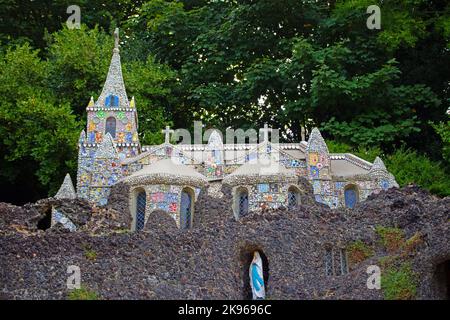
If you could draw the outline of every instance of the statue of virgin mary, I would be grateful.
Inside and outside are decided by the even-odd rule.
[[[252,290],[252,294],[253,300],[260,300],[265,299],[265,290],[263,274],[263,267],[261,258],[259,252],[255,250],[252,262],[249,269],[250,282]]]

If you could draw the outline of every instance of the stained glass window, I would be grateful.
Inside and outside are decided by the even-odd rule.
[[[288,191],[288,208],[290,209],[295,208],[298,204],[299,193],[298,192],[295,188],[290,188]]]
[[[181,197],[180,216],[180,227],[183,229],[187,229],[191,227],[192,207],[192,199],[190,193],[185,191],[182,191]]]
[[[354,208],[358,200],[357,196],[357,192],[356,187],[352,186],[346,188],[344,193],[345,201],[345,206],[348,208]]]
[[[240,190],[238,201],[238,212],[240,217],[243,216],[247,215],[248,211],[248,195],[247,191],[242,190],[241,192]]]
[[[114,95],[110,95],[106,97],[105,102],[105,106],[108,107],[118,107],[119,103],[119,99],[118,96]]]
[[[143,191],[138,193],[136,200],[136,231],[142,230],[144,228],[145,222],[145,218],[146,198],[146,193]]]
[[[325,272],[327,276],[332,276],[333,274],[333,252],[331,248],[327,248],[325,251]]]
[[[116,120],[114,117],[110,117],[106,119],[105,134],[108,133],[114,138],[115,138],[116,132]]]

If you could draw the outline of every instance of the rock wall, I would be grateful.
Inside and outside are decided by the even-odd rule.
[[[355,209],[330,209],[314,202],[301,205],[294,210],[268,210],[247,216],[237,221],[232,216],[230,191],[225,186],[222,199],[202,192],[196,204],[195,227],[189,230],[178,230],[168,215],[162,211],[153,212],[142,232],[134,233],[126,232],[124,228],[131,221],[120,206],[123,200],[113,201],[105,208],[90,207],[88,203],[78,200],[65,203],[80,231],[71,233],[57,228],[38,230],[36,224],[42,214],[44,203],[53,204],[52,198],[20,207],[0,203],[0,295],[7,299],[66,299],[69,292],[66,286],[68,265],[80,266],[82,285],[105,299],[248,299],[248,268],[252,252],[258,249],[263,255],[266,269],[267,295],[268,299],[378,299],[389,298],[388,282],[382,290],[369,290],[366,285],[368,276],[366,272],[368,265],[380,265],[383,276],[398,265],[409,263],[413,271],[414,295],[405,298],[426,299],[439,299],[448,296],[442,279],[449,275],[439,270],[439,265],[450,259],[450,198],[440,199],[414,187],[384,191],[357,205]],[[336,252],[344,248],[349,256],[349,272],[342,275],[325,275],[325,248],[334,248],[335,265],[339,263]],[[401,231],[404,239],[398,249],[381,244],[379,226]],[[351,245],[358,241],[372,252],[358,261],[351,261],[355,252]],[[78,211],[81,218],[74,219]]]

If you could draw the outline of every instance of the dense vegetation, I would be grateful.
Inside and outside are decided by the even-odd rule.
[[[352,151],[370,161],[379,153],[402,185],[414,182],[441,196],[450,194],[450,150],[449,121],[446,111],[449,107],[450,41],[450,6],[446,0],[389,0],[380,2],[382,30],[370,30],[366,27],[367,7],[380,1],[364,0],[317,1],[297,0],[234,0],[122,1],[82,0],[77,3],[81,8],[81,29],[68,30],[66,8],[73,3],[65,0],[1,0],[0,5],[0,152],[0,200],[19,202],[34,200],[56,190],[67,171],[74,174],[76,169],[76,143],[80,130],[85,124],[85,108],[91,96],[98,97],[105,78],[113,45],[112,32],[115,27],[121,27],[121,49],[125,81],[129,96],[136,96],[142,143],[161,143],[160,129],[167,124],[189,129],[195,119],[220,129],[259,127],[265,122],[282,129],[284,141],[299,141],[301,127],[319,126],[333,151]]]

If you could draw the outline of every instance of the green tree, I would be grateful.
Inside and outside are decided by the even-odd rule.
[[[68,104],[59,104],[47,86],[47,64],[39,59],[37,50],[33,50],[27,45],[9,48],[5,54],[0,56],[0,93],[3,97],[0,103],[0,167],[1,185],[5,191],[1,196],[10,197],[19,201],[25,198],[30,200],[45,196],[48,190],[52,193],[56,191],[63,179],[65,173],[69,172],[73,174],[76,166],[76,143],[80,128],[77,123]]]
[[[137,9],[143,4],[144,0],[124,0],[118,1],[96,0],[41,0],[37,1],[31,0],[2,0],[0,3],[0,11],[2,14],[0,17],[0,42],[6,43],[27,41],[37,48],[45,49],[47,45],[46,40],[44,36],[46,32],[51,33],[60,30],[62,25],[65,24],[71,13],[67,13],[67,8],[72,5],[79,5],[81,13],[81,23],[82,23],[92,28],[98,24],[104,30],[111,31],[122,22],[136,13]]]
[[[366,26],[367,8],[372,2],[366,0],[338,1],[330,3],[288,0],[278,1],[197,1],[193,4],[188,1],[172,1],[156,0],[145,3],[135,16],[127,22],[131,38],[138,39],[160,59],[177,71],[179,79],[179,102],[174,110],[173,119],[176,126],[185,126],[187,121],[199,118],[218,128],[259,126],[266,121],[285,130],[283,137],[288,140],[298,140],[301,126],[321,125],[326,136],[355,145],[377,145],[388,151],[404,143],[426,151],[437,149],[436,136],[427,121],[441,119],[449,65],[437,57],[445,55],[445,34],[447,7],[439,3],[429,4],[425,1],[384,1],[382,7],[383,31],[368,30]],[[435,79],[427,78],[415,56],[415,49],[421,53],[421,60],[426,60]],[[428,52],[421,47],[429,44],[431,39],[438,40]],[[417,144],[418,137],[423,135],[429,143]],[[416,12],[415,5],[427,12],[423,14]],[[431,66],[437,61],[439,67]]]

